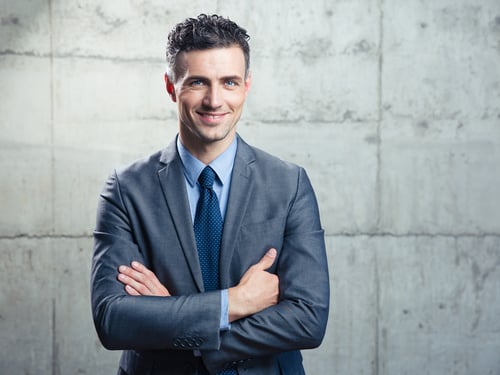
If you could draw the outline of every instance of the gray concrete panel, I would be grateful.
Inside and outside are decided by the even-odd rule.
[[[116,372],[119,353],[106,351],[100,344],[94,329],[90,314],[89,283],[91,238],[57,239],[52,238],[38,239],[0,239],[0,282],[3,287],[0,291],[0,329],[2,336],[0,343],[0,374],[107,374]]]
[[[377,0],[326,1],[315,4],[311,3],[307,4],[300,0],[290,0],[285,3],[279,2],[271,2],[264,0],[256,0],[251,2],[235,1],[219,1],[218,9],[222,14],[231,15],[234,20],[244,25],[251,35],[251,43],[254,50],[253,55],[259,57],[275,58],[299,58],[311,61],[328,56],[337,56],[343,54],[365,53],[369,50],[376,50],[378,39],[379,25],[378,21],[379,13]],[[268,43],[271,37],[274,43]]]
[[[246,110],[248,116],[257,120],[270,123],[290,123],[299,126],[308,122],[372,122],[378,119],[377,94],[377,74],[378,70],[377,59],[373,57],[353,57],[342,55],[340,56],[318,58],[311,62],[296,58],[287,57],[283,58],[256,58],[252,63],[255,71],[252,75],[253,85]]]
[[[53,311],[54,301],[52,293],[53,283],[53,274],[51,270],[51,248],[49,239],[32,240],[12,239],[1,239],[0,244],[0,286],[0,330],[1,334],[0,347],[0,374],[51,374],[53,358]]]
[[[54,40],[54,49],[59,56],[76,56],[119,59],[130,61],[136,61],[163,62],[166,36],[175,23],[203,12],[215,12],[217,4],[215,0],[171,1],[166,2],[161,0],[147,1],[122,2],[111,1],[103,2],[92,0],[80,0],[76,6],[73,2],[57,1],[52,1]]]
[[[381,229],[385,232],[401,234],[409,233],[464,234],[500,233],[500,224],[498,217],[500,202],[498,188],[500,181],[500,123],[495,120],[458,121],[454,120],[432,121],[418,121],[391,118],[385,121],[381,133],[382,144],[380,161],[381,189]]]
[[[474,237],[458,238],[457,237],[416,237],[385,239],[378,241],[377,263],[380,288],[379,299],[379,372],[385,374],[412,374],[419,368],[419,373],[440,374],[496,374],[500,368],[500,326],[498,319],[500,308],[497,301],[500,271],[500,242],[498,237]]]
[[[0,32],[1,38],[0,53],[17,54],[29,56],[46,56],[51,53],[50,32],[51,16],[49,10],[49,4],[46,0],[14,1],[2,0],[0,3]]]
[[[159,120],[176,117],[174,112],[175,107],[166,93],[164,79],[165,66],[160,62],[133,62],[95,58],[80,58],[68,57],[54,59],[54,114],[56,141],[65,141],[68,137],[85,142],[92,141],[98,141],[103,138],[110,141],[116,137],[120,140],[130,139],[134,131],[140,134],[140,130],[135,123],[133,128],[127,128],[117,129],[113,126],[106,128],[102,122],[115,124]]]
[[[372,238],[367,236],[355,237],[327,237],[327,252],[330,271],[331,303],[329,319],[326,336],[322,345],[317,350],[308,350],[303,352],[305,366],[308,374],[377,374],[377,320],[378,284],[375,261],[377,254]]]
[[[384,1],[383,68],[382,80],[384,109],[396,116],[409,116],[418,120],[496,118],[497,123],[500,112],[500,68],[498,63],[500,56],[500,25],[498,19],[500,4],[496,0],[476,1],[454,1],[442,0],[425,2],[388,0]]]
[[[53,313],[55,324],[54,330],[55,340],[54,348],[55,352],[55,360],[53,371],[58,374],[112,374],[117,371],[120,352],[105,350],[100,343],[96,334],[90,312],[90,263],[92,242],[92,238],[69,238],[52,240],[52,252],[54,279],[53,297],[55,302]]]
[[[6,143],[0,147],[0,236],[11,237],[22,235],[42,236],[52,234],[53,224],[53,211],[52,202],[53,194],[51,173],[52,167],[52,152],[48,146],[11,143]]]
[[[52,118],[51,91],[52,86],[50,60],[45,58],[26,56],[20,56],[13,54],[5,54],[0,56],[0,87],[4,88],[0,92],[0,116],[2,120],[0,136],[0,143],[4,145],[8,143],[14,144],[45,145],[50,145],[51,139],[51,122]]]

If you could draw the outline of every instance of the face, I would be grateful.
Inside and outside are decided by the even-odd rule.
[[[236,47],[199,50],[181,53],[177,58],[181,73],[175,82],[171,82],[166,76],[167,90],[173,101],[177,103],[179,120],[179,133],[184,146],[196,156],[203,152],[220,153],[224,151],[234,139],[236,132],[236,125],[241,115],[243,107],[250,85],[250,76],[245,78],[245,60],[241,48]]]

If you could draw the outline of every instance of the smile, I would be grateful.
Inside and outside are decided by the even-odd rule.
[[[208,113],[196,112],[205,120],[214,121],[222,119],[226,114],[227,113]]]

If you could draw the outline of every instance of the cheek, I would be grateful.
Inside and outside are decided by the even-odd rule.
[[[182,96],[178,96],[178,101],[180,105],[184,108],[193,108],[197,106],[202,102],[203,98],[203,94],[199,92],[191,92],[189,93],[183,94]]]
[[[178,103],[178,107],[179,111],[185,112],[189,112],[190,110],[193,106],[192,98],[188,98],[184,97],[183,99],[179,98]]]
[[[227,103],[234,108],[238,108],[243,106],[246,98],[246,95],[239,93],[235,94],[228,97],[227,99]]]

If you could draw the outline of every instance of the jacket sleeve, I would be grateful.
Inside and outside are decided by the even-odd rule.
[[[123,285],[117,279],[119,265],[129,265],[133,259],[144,263],[144,245],[138,246],[128,213],[122,194],[116,171],[108,180],[100,196],[98,204],[96,228],[94,232],[94,251],[91,270],[91,300],[94,323],[101,342],[108,349],[124,349],[145,350],[162,349],[191,350],[195,349],[214,350],[220,348],[220,292],[192,293],[167,297],[139,296],[131,296],[126,293]]]
[[[231,330],[223,332],[220,350],[203,351],[203,358],[206,366],[212,373],[224,367],[244,362],[249,359],[276,353],[317,347],[322,342],[326,328],[329,306],[329,278],[323,231],[321,227],[317,203],[312,187],[304,170],[300,168],[297,179],[296,194],[290,206],[286,220],[283,244],[278,256],[276,271],[280,281],[280,299],[278,304],[251,316],[232,323]]]

